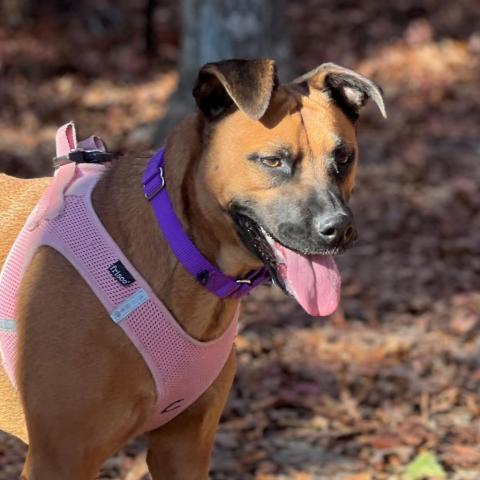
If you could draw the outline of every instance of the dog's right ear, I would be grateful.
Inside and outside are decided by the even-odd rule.
[[[214,63],[210,63],[203,66],[199,72],[193,91],[193,95],[199,108],[209,120],[214,120],[237,108],[253,119],[258,120],[264,115],[269,105],[273,90],[278,84],[275,62],[269,59],[257,59],[253,60],[233,59]]]

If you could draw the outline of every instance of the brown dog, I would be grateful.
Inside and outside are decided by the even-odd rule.
[[[300,286],[283,274],[274,250],[298,252],[302,258],[338,253],[349,247],[357,235],[347,204],[354,182],[358,153],[354,124],[360,109],[371,96],[385,115],[381,92],[370,80],[334,64],[325,64],[289,85],[278,85],[273,60],[232,60],[202,67],[194,92],[200,112],[179,125],[166,140],[166,181],[176,213],[199,250],[228,275],[240,277],[266,263],[275,281],[285,290],[291,292],[308,311],[321,312],[321,298],[303,298],[315,285]],[[17,310],[19,345],[17,371],[18,395],[0,368],[0,427],[30,444],[22,478],[32,480],[93,479],[102,463],[132,436],[155,403],[156,390],[145,362],[74,269],[58,252],[43,246],[36,253],[23,280]],[[116,160],[97,186],[93,196],[95,209],[111,236],[188,333],[199,340],[213,339],[227,328],[239,301],[221,300],[207,291],[182,269],[164,241],[149,204],[144,199],[140,179],[148,158]],[[235,359],[233,351],[218,378],[196,403],[166,425],[147,434],[149,444],[148,463],[153,479],[206,480],[215,432],[234,377]],[[26,219],[50,179],[19,180],[0,175],[0,267]]]

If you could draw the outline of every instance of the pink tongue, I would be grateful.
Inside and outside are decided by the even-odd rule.
[[[340,295],[341,278],[335,262],[331,256],[318,255],[314,256],[305,256],[290,250],[275,242],[275,248],[286,264],[279,266],[279,272],[291,292],[306,312],[313,316],[325,316],[334,312],[338,307]]]

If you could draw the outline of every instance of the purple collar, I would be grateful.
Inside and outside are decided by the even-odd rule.
[[[253,288],[269,280],[270,276],[265,267],[251,272],[243,279],[235,279],[226,275],[207,260],[195,246],[184,230],[182,225],[175,213],[166,188],[163,168],[164,160],[164,150],[160,149],[150,160],[143,174],[143,187],[145,196],[152,206],[160,228],[171,249],[183,266],[197,281],[212,293],[221,298],[231,297],[238,298],[248,295]]]

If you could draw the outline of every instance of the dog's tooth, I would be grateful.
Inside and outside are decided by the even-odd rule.
[[[275,245],[274,244],[274,241],[272,236],[262,227],[260,227],[261,233],[262,233],[269,244],[271,246]]]

